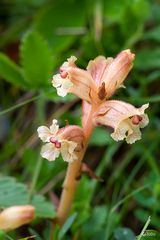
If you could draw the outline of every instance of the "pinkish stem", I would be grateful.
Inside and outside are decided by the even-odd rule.
[[[92,117],[93,109],[91,109],[89,114],[88,115],[87,121],[85,121],[85,125],[83,126],[85,137],[85,141],[83,150],[79,155],[77,160],[72,163],[69,164],[68,167],[64,182],[63,187],[62,193],[61,195],[60,202],[57,212],[56,224],[57,223],[61,226],[63,225],[67,218],[74,198],[78,182],[78,177],[80,173],[81,164],[88,144],[88,142],[93,130],[92,119]]]

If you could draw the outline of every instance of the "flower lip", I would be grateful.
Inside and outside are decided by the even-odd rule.
[[[65,71],[61,71],[60,74],[61,78],[66,78],[68,75],[69,74]]]
[[[138,115],[136,115],[132,117],[132,122],[134,125],[138,125],[140,121],[141,122],[142,121],[142,117]]]
[[[50,142],[54,144],[56,148],[61,148],[61,142],[60,142],[53,137],[51,137],[50,140]]]

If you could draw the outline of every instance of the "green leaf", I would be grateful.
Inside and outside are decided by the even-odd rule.
[[[113,21],[119,21],[121,19],[122,15],[124,12],[127,6],[129,1],[127,0],[118,0],[120,1],[114,0],[107,0],[109,1],[104,1],[104,12],[107,18],[108,18]]]
[[[85,6],[86,4],[84,0],[79,1],[77,7],[77,2],[75,1],[69,1],[62,0],[58,1],[54,1],[54,3],[53,4],[47,5],[47,7],[41,9],[38,13],[35,19],[34,28],[44,36],[48,41],[50,45],[54,51],[54,55],[64,50],[71,45],[77,35],[82,34],[85,29],[83,30],[84,23],[85,17],[85,10],[86,10]]]
[[[58,236],[60,229],[60,227],[57,223],[54,227],[54,232],[52,240],[58,240]]]
[[[51,218],[55,215],[52,214],[56,212],[55,211],[53,208],[53,204],[49,202],[47,202],[45,198],[41,195],[35,195],[33,198],[33,199],[31,203],[36,209],[36,216],[38,217]]]
[[[58,240],[62,240],[66,233],[70,228],[77,216],[77,213],[75,213],[69,217],[62,227],[58,235]]]
[[[137,1],[133,1],[132,4],[132,10],[135,16],[138,20],[143,22],[148,16],[150,13],[150,6],[151,8],[149,1],[147,0],[135,0]]]
[[[31,235],[36,237],[36,240],[43,240],[39,234],[35,229],[29,228],[29,232]]]
[[[26,186],[20,183],[17,183],[14,178],[8,177],[0,177],[0,207],[4,208],[9,207],[13,205],[25,205],[27,202],[27,191]]]
[[[160,49],[158,46],[157,48],[149,49],[144,49],[138,52],[136,58],[134,67],[141,70],[149,70],[155,68],[160,68]]]
[[[49,47],[47,43],[38,32],[31,32],[25,36],[22,43],[21,48],[21,60],[24,71],[27,81],[31,87],[36,89],[46,87],[49,83],[49,79],[51,75],[52,65],[52,56]]]
[[[140,28],[144,25],[145,21],[148,16],[150,12],[150,6],[149,1],[145,0],[139,0],[130,2],[129,3],[124,13],[122,18],[120,20],[121,26],[121,30],[124,35],[126,38],[130,38],[138,34]],[[136,39],[138,37],[137,35]],[[126,20],[127,18],[127,22]]]
[[[117,240],[134,240],[136,239],[134,233],[128,228],[117,228],[114,232],[114,238]]]
[[[145,207],[149,207],[156,206],[157,204],[155,196],[149,195],[151,196],[145,196],[144,193],[137,193],[139,194],[135,195],[135,198],[138,203]],[[159,207],[159,204],[158,205]]]
[[[82,229],[82,234],[88,238],[91,239],[95,238],[96,240],[95,235],[100,233],[100,232],[104,230],[104,228],[108,214],[108,210],[106,206],[104,205],[100,206],[98,206],[93,209],[89,218],[84,224],[83,222]],[[94,225],[94,229],[93,227]]]
[[[4,79],[12,84],[13,84],[23,89],[27,87],[27,84],[24,78],[23,73],[21,68],[5,55],[6,54],[0,53],[0,74]]]
[[[3,240],[5,235],[5,232],[2,230],[0,230],[0,239],[2,239]]]
[[[144,34],[143,39],[148,40],[149,39],[154,40],[160,42],[160,26],[158,26],[154,28]]]
[[[29,204],[28,199],[28,191],[27,186],[21,183],[17,183],[15,179],[11,177],[0,177],[0,208],[5,208],[16,205],[24,205]],[[55,210],[52,204],[46,200],[43,196],[39,195],[35,195],[33,198],[32,202],[30,204],[34,206],[36,211],[36,215],[37,217],[48,218],[53,218],[55,215]]]

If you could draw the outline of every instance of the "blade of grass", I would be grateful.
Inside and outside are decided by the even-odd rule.
[[[7,108],[7,109],[0,112],[0,116],[3,116],[1,115],[6,114],[12,111],[25,105],[31,102],[38,100],[41,96],[42,95],[37,95],[39,96],[36,96],[27,100],[17,104],[11,107]]]
[[[140,234],[137,238],[137,240],[139,240],[143,237],[144,233],[145,232],[147,228],[150,223],[151,219],[151,217],[149,216]]]

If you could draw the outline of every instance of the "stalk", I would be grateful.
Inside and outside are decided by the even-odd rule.
[[[91,108],[91,110],[88,119],[83,127],[84,132],[85,136],[85,141],[83,151],[79,154],[79,158],[75,161],[74,162],[69,164],[68,167],[64,182],[63,187],[62,193],[61,195],[60,202],[57,212],[56,224],[57,223],[61,226],[63,225],[67,218],[74,198],[78,182],[78,179],[77,179],[80,173],[81,164],[85,153],[86,151],[90,136],[91,136],[93,130],[92,119],[92,114],[93,112]]]

